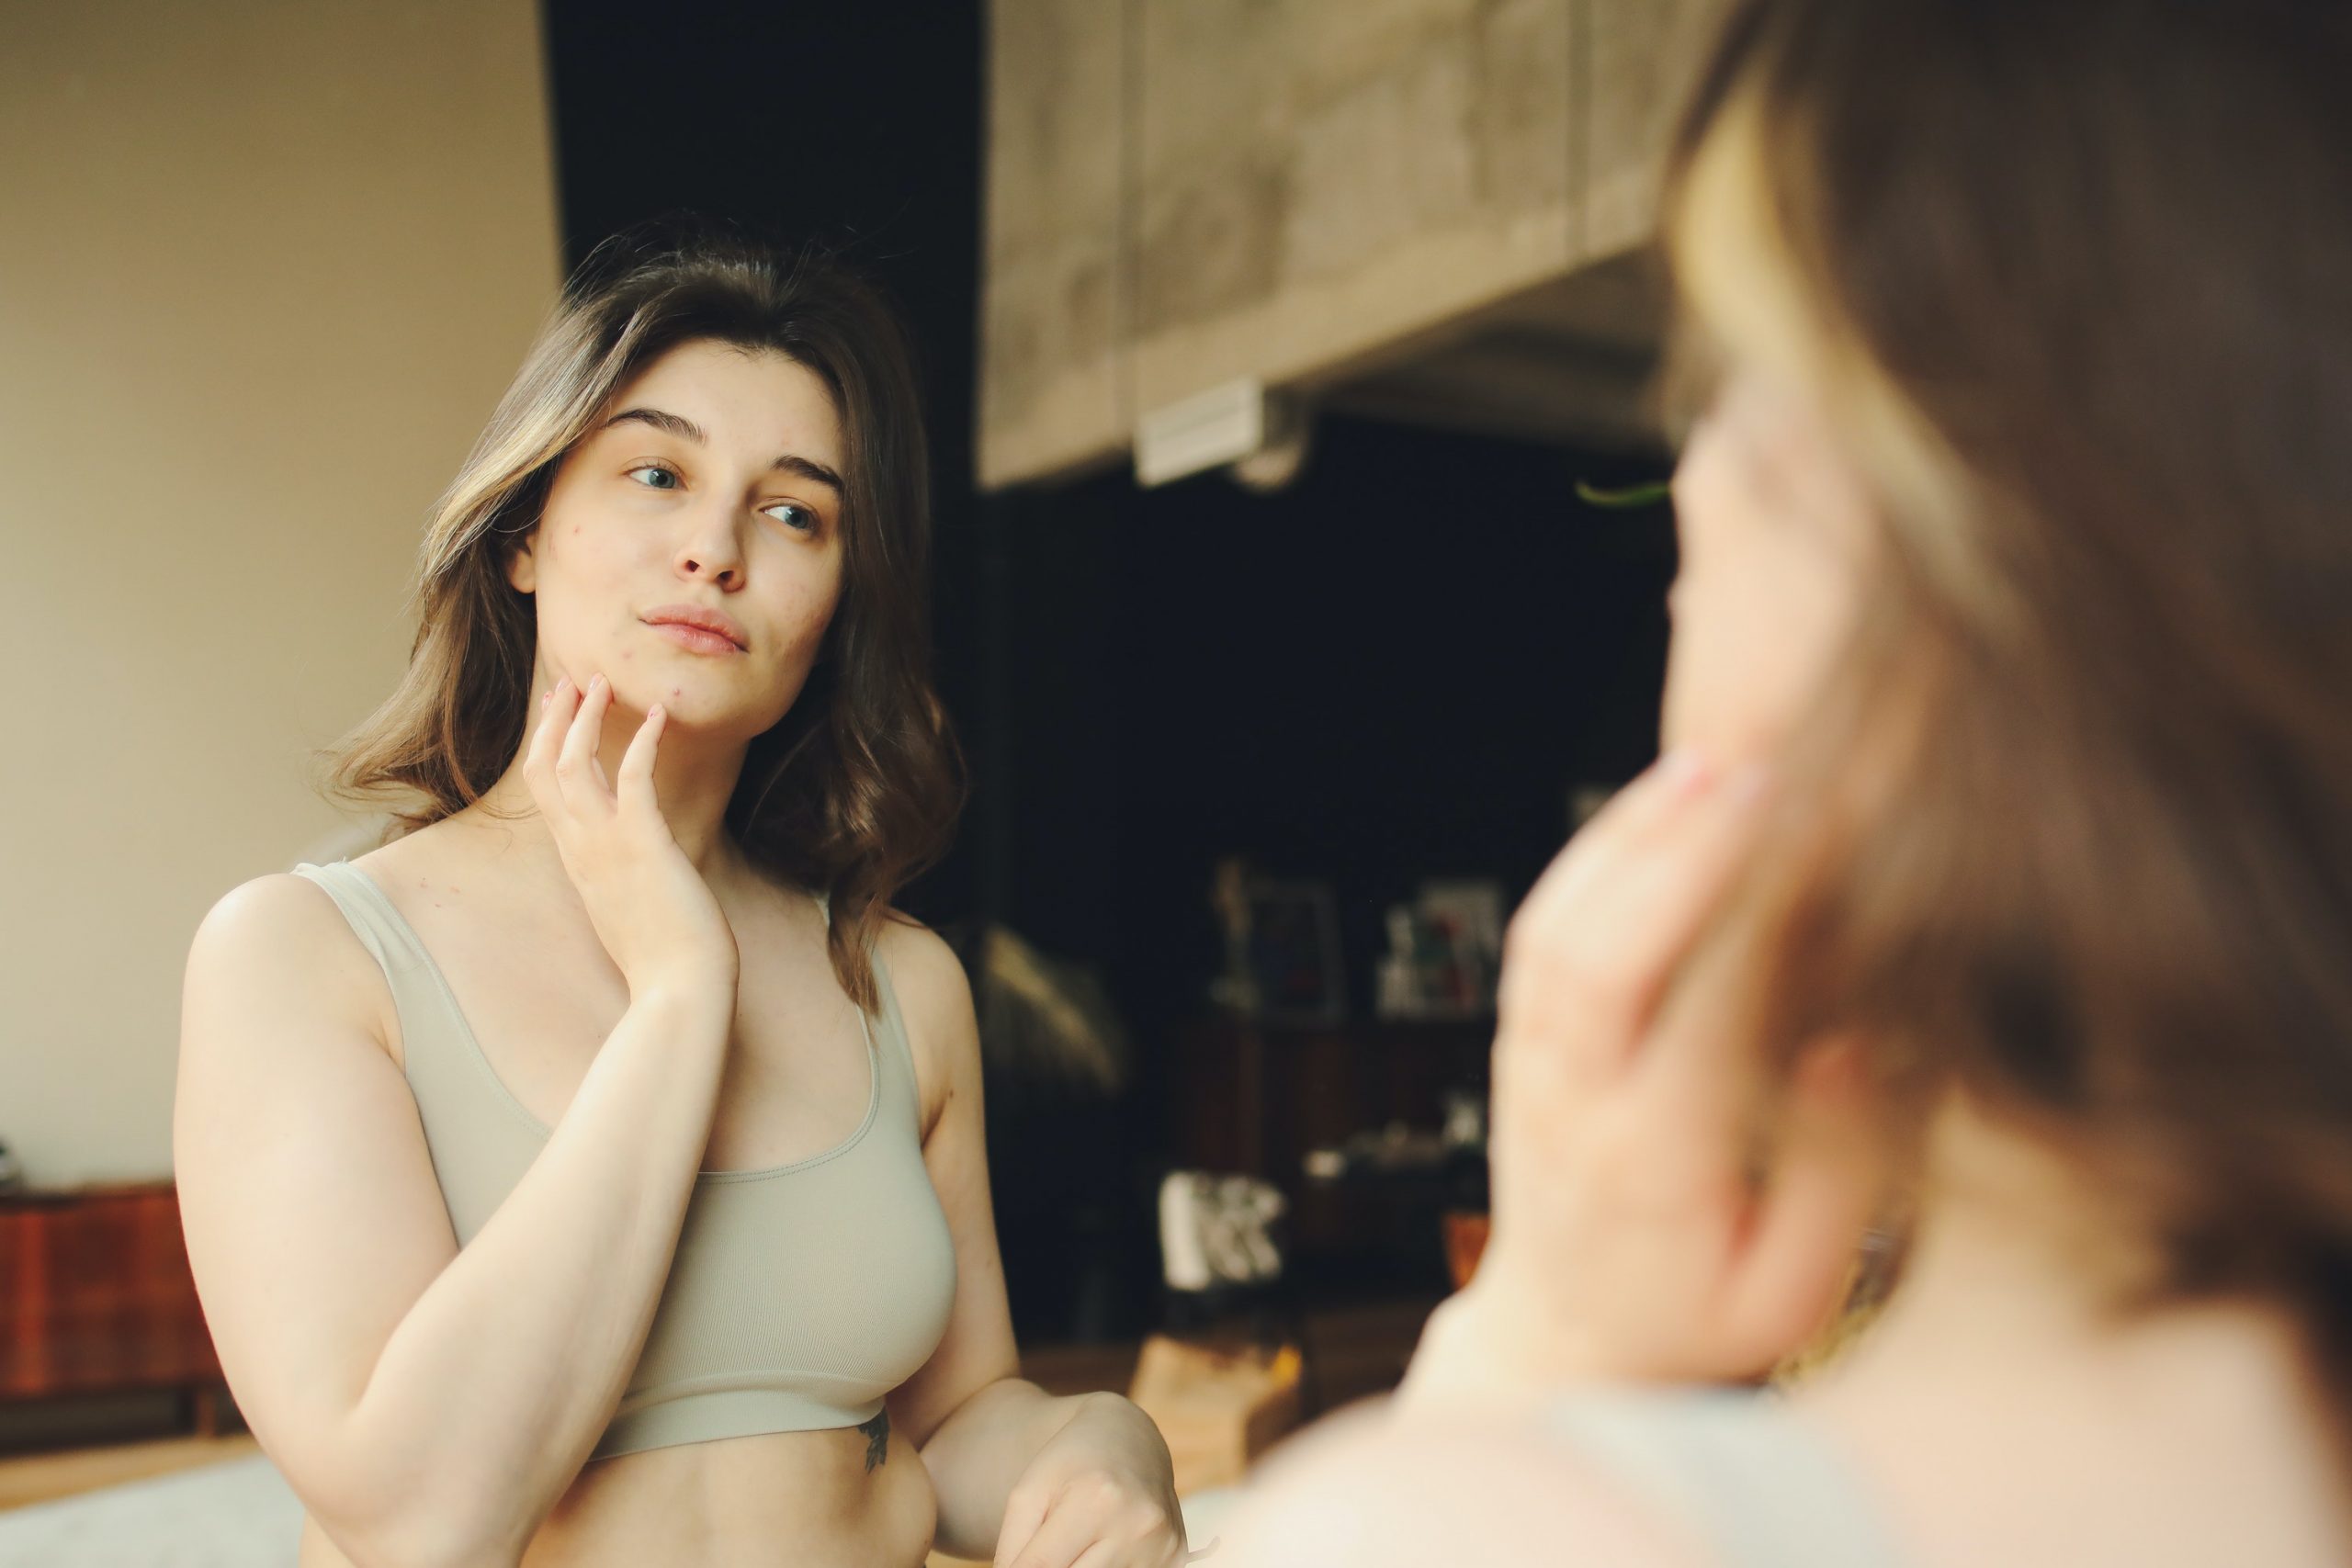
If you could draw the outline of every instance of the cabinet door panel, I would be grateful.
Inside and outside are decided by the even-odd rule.
[[[0,1299],[6,1303],[0,1335],[0,1396],[29,1397],[176,1385],[214,1380],[220,1375],[187,1260],[174,1191],[164,1189],[98,1192],[78,1197],[22,1201],[0,1210]]]

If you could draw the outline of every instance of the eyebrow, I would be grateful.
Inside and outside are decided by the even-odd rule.
[[[680,414],[651,407],[635,407],[615,414],[598,428],[606,429],[626,422],[638,422],[698,445],[707,445],[707,437],[698,425]],[[786,472],[831,488],[837,496],[846,493],[842,479],[832,468],[796,454],[787,453],[777,457],[771,465],[772,470]]]

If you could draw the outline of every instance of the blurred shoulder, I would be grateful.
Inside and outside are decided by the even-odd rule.
[[[1301,1568],[1312,1564],[1369,1568],[1420,1568],[1434,1562],[1474,1562],[1497,1568],[1558,1568],[1603,1563],[1618,1568],[1704,1568],[1712,1560],[1690,1538],[1627,1495],[1569,1447],[1527,1418],[1393,1416],[1385,1401],[1369,1401],[1322,1420],[1280,1447],[1256,1472],[1220,1532],[1224,1545],[1205,1562],[1216,1568]]]

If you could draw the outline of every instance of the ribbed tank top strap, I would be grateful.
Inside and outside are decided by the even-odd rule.
[[[323,888],[339,908],[358,938],[383,970],[404,1015],[408,1012],[412,993],[421,998],[434,991],[430,960],[410,927],[370,878],[345,861],[324,863],[300,863],[292,871]]]
[[[880,1080],[882,1103],[876,1114],[896,1118],[920,1134],[922,1112],[910,1044],[886,964],[876,943],[868,943],[867,953],[874,969],[878,995],[877,1011],[865,1021],[876,1051],[876,1069]],[[831,919],[829,891],[816,888],[811,892],[831,931]]]
[[[404,1074],[420,1095],[471,1094],[488,1089],[504,1100],[506,1093],[471,1046],[469,1031],[438,968],[412,927],[371,876],[346,861],[318,864],[304,863],[293,870],[323,887],[339,906],[358,937],[385,971],[400,1021]]]
[[[298,864],[293,870],[325,889],[387,975],[400,1019],[403,1073],[413,1093],[440,1187],[460,1245],[471,1239],[520,1178],[545,1142],[547,1133],[512,1096],[483,1057],[446,980],[415,932],[372,878],[346,862]]]
[[[1705,1538],[1726,1568],[1899,1568],[1902,1559],[1866,1486],[1837,1452],[1772,1393],[1715,1389],[1595,1389],[1562,1397],[1546,1411],[1545,1425],[1591,1461]]]

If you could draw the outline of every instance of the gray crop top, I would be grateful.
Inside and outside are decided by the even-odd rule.
[[[1702,1387],[1593,1388],[1562,1395],[1545,1411],[1544,1425],[1605,1473],[1696,1533],[1725,1568],[1901,1568],[1905,1559],[1874,1495],[1833,1443],[1795,1415],[1777,1392]]]
[[[913,1061],[888,972],[875,953],[879,1023],[863,1017],[872,1087],[865,1120],[845,1142],[823,1154],[772,1169],[703,1171],[690,1198],[669,1277],[628,1389],[591,1460],[679,1444],[764,1433],[862,1426],[881,1410],[884,1396],[925,1364],[945,1332],[956,1287],[952,1236],[923,1164]],[[399,1013],[408,1082],[420,1113],[435,1175],[460,1247],[470,1241],[535,1158],[550,1134],[496,1077],[435,963],[382,889],[360,867],[339,861],[293,868],[328,892],[386,975]]]

